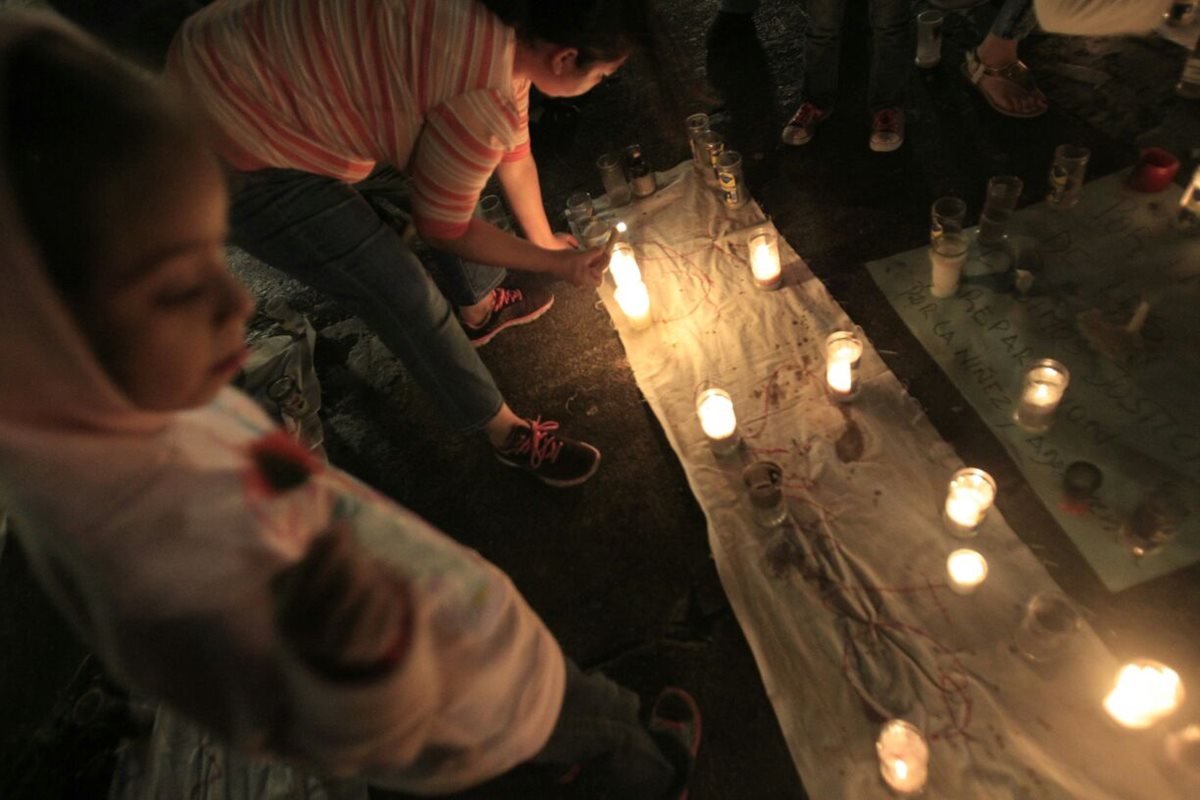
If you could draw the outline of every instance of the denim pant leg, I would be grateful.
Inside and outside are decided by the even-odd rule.
[[[756,12],[760,4],[760,0],[721,0],[719,10],[727,13],[748,14],[752,14]]]
[[[433,268],[435,281],[451,302],[458,306],[474,305],[482,300],[504,281],[507,276],[505,269],[466,260],[447,252],[431,249],[434,261]],[[401,172],[392,167],[382,167],[354,186],[386,219],[389,205],[411,213],[411,196],[407,180]]]
[[[805,85],[803,97],[823,109],[831,109],[836,102],[840,52],[840,43],[847,0],[807,0],[808,31],[805,38]]]
[[[500,409],[503,399],[492,377],[467,338],[450,305],[411,250],[353,186],[334,179],[295,170],[269,169],[236,175],[231,211],[231,241],[257,258],[329,296],[363,320],[410,371],[456,428],[466,433],[480,430]]]
[[[1033,0],[1006,0],[997,15],[990,30],[991,34],[1000,38],[1019,41],[1029,35],[1038,25],[1033,5]]]
[[[868,89],[868,103],[873,112],[885,108],[903,106],[906,83],[911,70],[911,55],[914,47],[911,41],[912,19],[908,0],[869,0],[869,18],[873,34],[872,57]]]
[[[679,744],[677,753],[669,756],[639,721],[639,700],[635,694],[598,673],[586,674],[568,660],[566,690],[560,716],[545,748],[532,759],[532,763],[566,767],[575,764],[584,766],[579,779],[587,781],[594,794],[624,800],[660,800],[679,787],[688,767],[679,761],[687,757]]]

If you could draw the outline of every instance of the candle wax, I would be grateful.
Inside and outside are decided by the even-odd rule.
[[[780,277],[780,267],[778,259],[774,254],[768,244],[760,241],[753,249],[751,259],[752,272],[755,279],[759,284],[771,284]]]
[[[951,587],[956,593],[967,594],[972,592],[983,582],[987,575],[987,563],[982,555],[972,550],[958,550],[950,554],[947,560],[947,570],[951,583]]]
[[[617,287],[642,283],[642,278],[638,264],[631,252],[623,248],[613,250],[609,263],[609,269]]]
[[[837,392],[842,393],[847,393],[851,391],[853,387],[853,381],[852,370],[850,362],[844,361],[834,361],[829,364],[827,368],[827,381],[830,387]]]
[[[614,293],[614,298],[635,329],[641,329],[648,326],[650,322],[650,300],[646,286],[641,281],[635,283],[618,286]]]

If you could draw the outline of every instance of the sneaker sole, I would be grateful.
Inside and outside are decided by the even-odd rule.
[[[523,317],[517,317],[507,320],[499,325],[484,336],[471,340],[472,345],[477,348],[481,347],[487,344],[501,332],[509,328],[532,323],[550,310],[554,303],[554,297],[552,294],[548,303]]]
[[[889,152],[893,152],[901,148],[905,140],[901,139],[899,141],[892,143],[883,143],[869,142],[869,147],[871,151],[880,153]]]
[[[590,479],[598,469],[602,456],[599,450],[589,445],[585,445],[595,453],[596,457],[589,471],[583,475],[569,480],[562,480],[550,478],[533,472],[527,469],[519,462],[511,461],[496,453],[497,460],[503,465],[521,470],[533,475],[545,484],[555,488],[567,488],[580,485]]]

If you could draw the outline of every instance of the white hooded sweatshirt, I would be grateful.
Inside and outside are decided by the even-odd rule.
[[[152,413],[135,408],[105,373],[47,277],[18,216],[4,166],[0,162],[0,507],[7,506],[37,578],[112,673],[242,749],[293,759],[314,770],[361,775],[380,786],[424,793],[451,792],[493,777],[536,754],[548,739],[561,707],[565,676],[563,656],[553,637],[502,572],[407,511],[335,469],[323,468],[298,489],[275,493],[263,483],[250,452],[275,427],[244,395],[226,388],[212,405],[183,413]],[[366,682],[331,682],[306,669],[286,648],[273,623],[269,581],[281,569],[297,561],[335,515],[354,528],[360,541],[404,578],[413,604],[411,646],[389,675]],[[98,45],[55,17],[0,10],[0,99],[4,98],[5,63],[15,41],[51,29],[87,48]]]

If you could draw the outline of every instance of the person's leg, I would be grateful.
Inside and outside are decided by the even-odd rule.
[[[1018,58],[1018,43],[1038,26],[1032,0],[1006,0],[985,37],[972,54],[968,52],[966,66],[968,75],[996,110],[1014,116],[1037,116],[1045,111],[1047,104],[1044,94],[1036,88],[1031,76]]]
[[[760,0],[721,0],[719,7],[719,11],[725,13],[740,14],[744,14],[748,15],[756,12],[760,4]]]
[[[661,800],[682,790],[690,773],[692,757],[682,739],[662,734],[653,735],[639,722],[639,700],[635,694],[598,673],[586,674],[568,660],[566,692],[558,721],[545,747],[530,762],[565,768],[578,765],[581,769],[578,779],[585,782],[593,794],[625,800]]]
[[[913,47],[911,39],[912,18],[907,0],[870,0],[869,15],[872,32],[872,51],[868,90],[868,101],[871,112],[877,112],[886,108],[903,108],[905,90],[910,68],[910,60]]]
[[[911,17],[907,0],[869,0],[869,17],[872,30],[872,50],[868,89],[868,102],[872,115],[871,131],[869,141],[870,149],[877,152],[891,152],[901,147],[904,141],[905,119],[903,108],[905,88],[910,69],[909,60],[912,50],[910,37]]]
[[[333,298],[362,319],[401,360],[456,428],[464,432],[485,431],[502,463],[529,470],[551,485],[568,486],[583,482],[594,473],[601,455],[594,447],[556,435],[557,424],[521,419],[506,405],[487,367],[483,364],[447,301],[395,228],[385,222],[355,188],[337,180],[293,170],[273,169],[235,176],[231,213],[231,241],[256,257]]]
[[[504,401],[489,371],[472,348],[447,301],[414,254],[353,187],[337,180],[293,170],[266,170],[241,176],[231,204],[231,241],[259,259],[330,296],[367,323],[389,349],[400,358],[459,431],[478,432],[499,412]]]
[[[809,0],[807,7],[808,29],[805,39],[804,97],[822,109],[831,109],[836,102],[840,55],[840,43],[846,5],[846,0]]]
[[[802,96],[804,100],[785,126],[781,135],[783,142],[790,145],[803,145],[811,140],[817,127],[829,116],[836,101],[840,54],[840,43],[846,0],[809,0],[807,7],[807,31],[805,37],[805,65]]]
[[[472,344],[477,347],[484,345],[504,329],[536,320],[553,306],[554,296],[547,288],[539,286],[517,289],[501,288],[509,274],[505,269],[463,259],[453,254],[431,248],[426,266],[431,272],[436,284],[455,307]],[[354,186],[382,219],[397,227],[410,223],[411,197],[408,181],[402,173],[391,167],[382,167]]]

